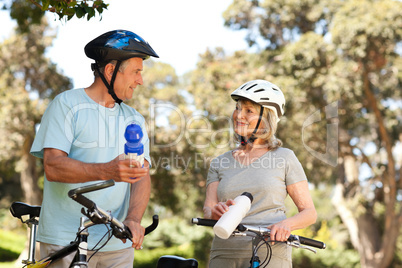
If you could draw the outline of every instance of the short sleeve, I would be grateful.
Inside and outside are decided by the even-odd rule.
[[[64,104],[58,95],[49,105],[44,114],[42,118],[40,126],[35,138],[35,139],[31,148],[31,154],[39,158],[43,158],[43,152],[45,148],[53,148],[58,149],[65,152],[69,154],[73,140],[73,121],[72,112],[70,108],[65,104]]]
[[[207,188],[209,184],[213,182],[219,181],[219,158],[215,158],[211,161],[210,166],[208,172],[206,186]]]
[[[290,185],[301,181],[306,181],[307,179],[306,175],[303,168],[301,164],[294,153],[294,152],[289,150],[289,152],[286,158],[286,168],[285,172],[286,176],[285,179],[286,185]]]

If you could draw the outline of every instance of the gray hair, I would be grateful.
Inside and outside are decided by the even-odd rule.
[[[99,72],[103,74],[104,74],[104,71],[107,64],[111,64],[115,66],[116,66],[117,62],[117,60],[113,60],[105,64],[98,64],[99,68]],[[119,69],[120,72],[123,72],[127,66],[128,60],[125,60],[120,64]],[[93,73],[95,77],[99,77],[99,74],[97,70],[95,69],[93,72]]]

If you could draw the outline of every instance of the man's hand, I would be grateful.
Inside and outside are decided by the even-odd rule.
[[[144,227],[143,227],[137,222],[133,220],[128,220],[128,219],[123,222],[130,230],[132,234],[132,247],[138,250],[139,248],[140,250],[144,239],[145,229]],[[123,242],[125,243],[126,241],[124,238]]]
[[[113,160],[106,164],[106,168],[105,172],[107,173],[107,177],[112,178],[118,182],[125,182],[132,183],[136,182],[145,176],[149,174],[149,167],[147,166],[142,167],[138,161],[130,159],[125,159],[125,155],[121,154]]]

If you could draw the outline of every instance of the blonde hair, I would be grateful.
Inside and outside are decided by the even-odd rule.
[[[270,109],[262,106],[256,103],[245,98],[241,98],[237,101],[241,103],[239,104],[249,103],[260,113],[261,109],[264,109],[263,112],[260,124],[257,131],[254,135],[255,137],[263,140],[270,150],[274,150],[282,146],[282,141],[275,136],[277,129],[277,121],[278,123],[277,117],[274,112]],[[240,143],[240,136],[235,132],[235,140]]]

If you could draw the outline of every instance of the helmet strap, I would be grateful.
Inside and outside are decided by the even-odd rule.
[[[110,84],[106,81],[106,79],[99,69],[98,63],[96,62],[93,66],[96,70],[101,78],[103,82],[108,89],[108,93],[110,94],[117,104],[121,105],[119,104],[123,101],[120,99],[119,99],[115,93],[114,88],[114,82],[119,68],[121,63],[121,61],[117,61],[112,77]]]
[[[257,132],[257,131],[261,122],[264,108],[262,105],[261,108],[258,120],[256,126],[249,139],[247,141],[246,137],[242,136],[240,136],[240,141],[242,146],[244,146],[248,143],[252,144],[258,138],[253,135]]]

